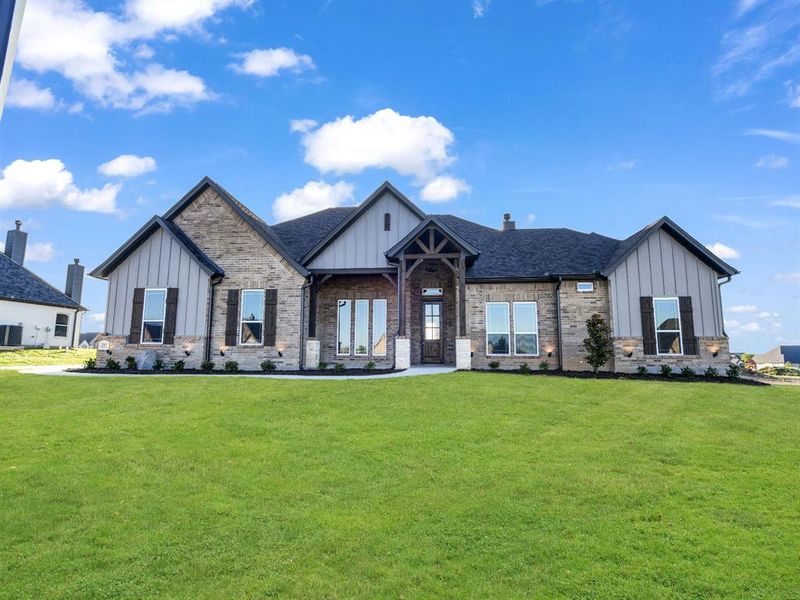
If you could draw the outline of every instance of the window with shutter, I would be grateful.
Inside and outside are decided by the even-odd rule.
[[[655,333],[655,326],[653,308],[653,298],[648,296],[646,297],[640,297],[640,304],[641,320],[643,340],[643,351],[645,355],[657,355]]]
[[[277,289],[267,289],[265,292],[265,305],[264,328],[264,346],[276,346],[277,308]]]
[[[237,341],[239,318],[239,299],[240,289],[229,289],[227,298],[226,309],[225,345],[230,347],[237,345]]]
[[[133,294],[131,319],[128,340],[128,344],[139,344],[141,340],[141,329],[144,305],[145,288],[135,288]]]
[[[697,340],[695,333],[693,322],[693,313],[691,297],[687,296],[679,297],[680,321],[683,349],[683,353],[687,355],[697,355]]]
[[[167,288],[166,305],[163,340],[163,344],[170,345],[174,344],[174,340],[176,328],[177,314],[178,288]]]

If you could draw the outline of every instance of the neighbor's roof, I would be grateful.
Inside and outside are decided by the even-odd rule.
[[[86,309],[64,293],[57,289],[23,266],[19,264],[0,251],[0,299],[26,303],[55,306],[85,311]]]

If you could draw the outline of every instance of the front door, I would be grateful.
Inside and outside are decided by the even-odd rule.
[[[423,336],[422,351],[422,363],[441,363],[443,360],[443,348],[442,307],[442,301],[427,301],[423,302],[422,325]]]

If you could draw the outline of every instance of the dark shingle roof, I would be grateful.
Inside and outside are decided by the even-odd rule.
[[[273,225],[271,229],[276,233],[298,262],[316,245],[354,211],[358,207],[336,207],[327,209],[301,217]]]
[[[4,253],[0,252],[0,298],[8,300],[63,307],[81,310],[87,310],[71,298],[48,283],[23,266],[15,262]]]

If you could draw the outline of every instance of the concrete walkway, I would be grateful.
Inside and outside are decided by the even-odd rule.
[[[310,380],[367,380],[430,375],[450,373],[456,370],[455,366],[443,365],[417,365],[403,371],[376,375],[352,375],[332,376],[328,375],[262,374],[241,374],[237,376],[252,378]],[[0,367],[3,370],[13,370],[23,374],[49,375],[83,377],[97,377],[120,376],[136,377],[137,375],[122,371],[114,373],[82,373],[68,372],[67,369],[80,368],[80,365],[50,365],[48,366],[28,366]],[[163,374],[149,374],[142,377],[174,377],[175,375],[165,373]],[[186,376],[197,377],[221,377],[218,375],[191,374]]]

